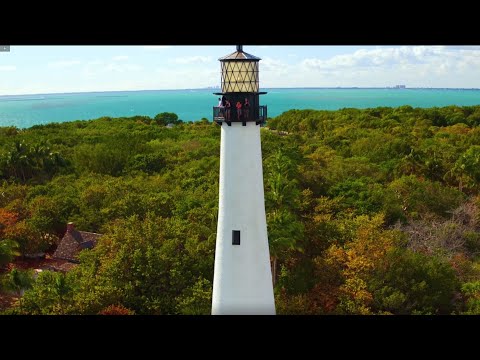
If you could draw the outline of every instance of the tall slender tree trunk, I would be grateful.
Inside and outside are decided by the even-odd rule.
[[[25,173],[23,167],[21,167],[21,171],[24,184],[25,182],[26,177],[25,179]]]
[[[277,270],[277,258],[276,256],[272,256],[272,283],[275,288],[276,280],[277,274],[276,276]]]

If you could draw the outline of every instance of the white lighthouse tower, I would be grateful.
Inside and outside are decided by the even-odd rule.
[[[219,205],[212,302],[212,315],[231,314],[244,314],[275,315],[275,309],[265,211],[260,126],[266,120],[267,106],[259,106],[259,95],[266,92],[259,92],[259,58],[244,52],[241,46],[237,46],[237,51],[220,59],[221,65],[221,93],[215,93],[231,103],[230,108],[214,107],[214,121],[221,126]],[[237,102],[242,105],[241,111],[237,111]],[[247,99],[250,106],[244,106]]]

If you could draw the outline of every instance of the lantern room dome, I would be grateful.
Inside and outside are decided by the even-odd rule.
[[[242,46],[237,46],[237,51],[223,57],[219,58],[219,61],[258,61],[262,59],[260,58],[255,56],[247,53],[243,51]]]

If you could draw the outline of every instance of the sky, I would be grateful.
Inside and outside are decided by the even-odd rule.
[[[188,89],[220,86],[220,63],[217,59],[235,51],[235,45],[229,46],[11,46],[9,52],[0,52],[0,95],[7,95],[72,92],[141,90]],[[244,45],[243,50],[260,58],[260,88],[289,87],[388,87],[403,84],[409,87],[480,88],[480,46],[252,46]]]

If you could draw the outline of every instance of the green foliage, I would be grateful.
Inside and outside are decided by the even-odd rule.
[[[404,176],[391,182],[388,187],[387,192],[391,193],[390,199],[390,204],[395,203],[401,206],[405,215],[410,218],[417,218],[422,214],[432,213],[443,217],[448,216],[449,212],[460,205],[465,198],[464,194],[453,188],[443,186],[441,183],[424,179],[420,179],[412,175],[408,176]]]
[[[16,141],[2,154],[0,151],[0,178],[18,180],[24,182],[31,179],[38,178],[46,179],[50,178],[62,168],[66,166],[66,160],[57,152],[53,152],[48,144],[42,142],[34,144],[29,144],[23,141]]]
[[[478,313],[476,284],[480,278],[479,202],[480,106],[423,109],[403,106],[398,108],[342,109],[335,111],[292,110],[268,120],[268,126],[261,129],[267,226],[278,313],[313,314],[352,313],[356,314],[469,313]],[[88,314],[111,313],[160,314],[210,314],[218,204],[220,130],[206,119],[188,124],[181,122],[176,114],[164,112],[153,117],[139,116],[39,125],[28,129],[0,128],[0,260],[5,264],[20,254],[53,250],[68,221],[76,222],[77,229],[105,234],[97,248],[81,253],[81,264],[67,274],[42,272],[22,299],[20,313],[41,314]]]
[[[353,212],[359,214],[372,214],[381,211],[382,207],[382,200],[381,196],[377,196],[378,193],[384,193],[381,185],[373,183],[371,178],[362,177],[357,179],[348,179],[338,183],[329,189],[329,195],[332,197],[338,197],[342,207],[346,210],[350,209]]]
[[[45,251],[52,243],[50,237],[45,237],[30,224],[25,220],[23,220],[16,224],[9,235],[9,238],[19,245],[19,249],[22,254],[31,254]]]
[[[17,296],[21,296],[22,292],[26,290],[31,288],[34,281],[33,276],[33,270],[23,270],[13,269],[4,277],[3,281],[2,288],[8,291],[14,292]]]
[[[84,144],[75,148],[74,159],[74,163],[77,164],[77,170],[79,173],[90,172],[115,176],[119,176],[123,171],[128,161],[129,157],[133,152],[128,143],[121,147],[112,146],[112,144]]]
[[[461,178],[463,177],[464,185],[471,188],[476,186],[480,181],[480,145],[472,145],[458,159],[455,163],[452,172],[456,174]]]
[[[177,306],[177,310],[180,314],[187,315],[208,315],[211,313],[212,291],[213,284],[208,280],[202,278],[197,281],[193,286],[194,287],[188,289],[181,297],[177,298],[178,305]]]
[[[22,311],[26,314],[42,315],[63,314],[67,314],[71,313],[71,306],[73,293],[72,290],[72,284],[69,276],[61,273],[48,271],[43,271],[38,276],[30,290],[26,291],[22,299],[21,298]]]
[[[269,213],[269,216],[267,217],[269,244],[270,244],[270,252],[272,256],[277,257],[283,252],[289,249],[297,249],[299,240],[301,240],[303,233],[303,228],[301,223],[297,220],[293,214],[285,210],[280,210]]]
[[[11,126],[9,127],[0,127],[0,138],[7,137],[11,137],[15,136],[19,133],[19,129],[15,127]]]
[[[127,166],[128,166],[129,171],[134,171],[136,170],[145,172],[151,174],[156,172],[160,172],[165,165],[165,160],[161,154],[140,154],[133,156]]]
[[[108,231],[94,250],[81,255],[81,266],[75,270],[77,288],[74,299],[74,308],[77,312],[94,314],[110,305],[120,303],[139,314],[158,314],[204,312],[211,295],[204,292],[213,274],[211,267],[213,260],[212,243],[199,239],[198,234],[189,230],[187,223],[174,219],[155,218],[152,214],[148,214],[145,220],[141,221],[135,216],[111,225]],[[194,280],[202,275],[204,280]]]
[[[480,315],[480,281],[473,282],[463,283],[461,290],[463,294],[466,298],[466,310],[462,313],[469,315]]]
[[[158,113],[154,118],[155,122],[159,125],[161,125],[165,126],[169,124],[175,124],[179,123],[178,116],[177,114],[168,112]]]
[[[6,239],[4,240],[0,240],[0,267],[12,261],[15,257],[21,254],[18,250],[18,243],[12,240]]]
[[[376,270],[370,285],[370,289],[374,295],[374,306],[377,311],[399,314],[450,314],[454,309],[454,299],[459,287],[453,268],[445,261],[435,256],[428,256],[408,250],[397,249],[390,252]]]

